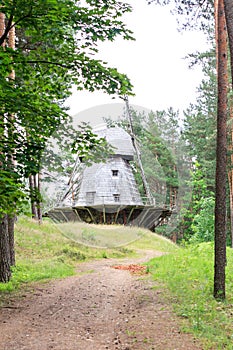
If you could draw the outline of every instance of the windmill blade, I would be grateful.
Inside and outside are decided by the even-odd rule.
[[[134,147],[140,171],[143,184],[144,190],[149,202],[149,204],[153,204],[153,196],[152,194],[148,183],[146,177],[143,167],[141,159],[141,155],[139,150],[134,132],[133,125],[133,120],[130,109],[129,105],[128,96],[125,96],[124,99],[126,105],[126,109],[129,121],[130,129],[130,134],[132,141],[133,147]]]

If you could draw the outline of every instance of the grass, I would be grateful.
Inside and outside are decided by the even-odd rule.
[[[147,249],[156,250],[164,252],[171,252],[179,248],[169,240],[148,230],[141,228],[117,225],[98,225],[75,222],[72,223],[64,223],[56,225],[63,234],[68,238],[83,245],[100,248],[116,248],[125,247],[133,249]]]
[[[153,250],[170,253],[174,252],[180,249],[179,248],[179,247],[168,239],[162,236],[145,229],[140,229],[141,233],[141,235],[140,239],[136,240],[135,241],[128,244],[127,247],[133,249],[133,250],[138,249]]]
[[[92,247],[109,248],[115,248],[124,246],[129,243],[139,239],[143,234],[140,229],[136,229],[129,227],[124,227],[124,228],[120,225],[100,225],[88,224],[76,222],[68,223],[57,224],[57,226],[65,236],[71,239],[76,242],[87,245]]]
[[[169,246],[168,241],[164,240],[159,240],[157,236],[146,230],[134,228],[115,226],[102,226],[90,225],[83,223],[70,224],[70,229],[68,224],[56,225],[48,220],[44,220],[43,224],[39,225],[32,220],[22,216],[16,224],[15,236],[16,266],[12,270],[12,278],[8,284],[0,283],[0,296],[4,294],[16,291],[29,285],[34,282],[45,281],[55,278],[61,278],[75,274],[75,270],[77,263],[91,259],[112,258],[119,258],[136,255],[135,249],[142,248],[154,248],[167,250]],[[107,248],[97,248],[90,246],[93,241],[93,237],[101,237],[102,241],[108,242],[111,247],[115,241],[117,247]],[[70,233],[74,235],[76,231],[84,233],[84,238],[82,244],[75,239]],[[128,242],[135,241],[129,245],[123,245],[123,242]],[[172,248],[176,246],[171,244]]]
[[[162,286],[167,292],[167,301],[173,304],[175,312],[183,319],[183,323],[182,330],[193,333],[196,337],[203,339],[204,345],[204,349],[233,349],[232,343],[233,339],[232,319],[233,313],[233,251],[228,248],[228,264],[226,273],[227,291],[227,300],[223,303],[216,301],[213,297],[213,264],[213,243],[204,243],[202,244],[188,247],[183,249],[179,249],[175,252],[150,261],[149,266],[150,271],[160,287]]]

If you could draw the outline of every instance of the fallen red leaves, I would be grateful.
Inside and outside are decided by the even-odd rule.
[[[139,265],[133,264],[129,264],[131,265],[118,265],[112,266],[112,268],[122,270],[126,270],[133,274],[146,274],[148,273],[147,268],[146,266]]]

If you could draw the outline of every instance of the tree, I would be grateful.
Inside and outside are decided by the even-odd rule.
[[[190,183],[190,188],[192,188],[191,199],[187,208],[182,208],[182,219],[178,226],[179,236],[186,241],[193,241],[192,237],[196,234],[196,236],[200,237],[194,229],[194,227],[201,227],[194,223],[195,219],[200,216],[203,211],[203,204],[211,198],[214,199],[214,192],[210,191],[205,174],[201,165],[197,162],[195,162],[192,167]],[[211,235],[214,236],[214,229]]]
[[[229,97],[230,109],[229,107],[230,115],[230,127],[228,131],[229,132],[228,149],[228,159],[229,159],[228,163],[228,167],[227,171],[229,188],[229,194],[230,214],[230,220],[231,240],[231,246],[233,249],[233,106],[232,93]]]
[[[223,0],[216,0],[213,7],[213,1],[210,0],[204,1],[197,0],[184,2],[182,4],[177,0],[175,0],[176,10],[179,14],[186,14],[189,18],[193,19],[194,12],[199,18],[198,26],[203,29],[208,30],[209,26],[208,21],[215,18],[216,47],[217,65],[217,82],[218,90],[217,94],[218,98],[217,109],[217,126],[216,155],[215,206],[215,264],[214,287],[214,298],[225,299],[225,275],[226,253],[226,181],[227,159],[227,95],[228,85],[227,62],[227,36],[225,16],[225,9],[229,31],[230,47],[233,54],[233,36],[232,23],[233,19],[232,2]],[[187,20],[185,26],[191,25]],[[167,1],[162,2],[167,4]],[[196,12],[200,10],[200,13]]]
[[[231,122],[230,131],[230,139],[229,144],[230,144],[229,148],[230,152],[230,167],[228,170],[228,179],[230,195],[230,211],[231,233],[231,246],[233,249],[233,126],[232,122],[233,118],[233,107],[232,102],[233,104],[232,95],[232,88],[231,91],[231,97],[229,98],[230,108],[229,107],[230,113]],[[231,80],[231,85],[233,88],[233,12],[232,5],[231,1],[227,0],[224,0],[224,7],[226,20],[228,39],[230,52]]]
[[[224,7],[226,20],[227,32],[230,51],[231,70],[231,74],[232,86],[233,88],[233,13],[232,2],[229,0],[224,0]]]
[[[193,233],[193,234],[190,239],[189,242],[194,243],[207,242],[214,241],[214,214],[215,198],[213,197],[206,197],[208,198],[203,198],[198,202],[200,210],[193,218],[193,221],[191,226]]]
[[[185,143],[185,152],[193,160],[191,186],[192,186],[192,196],[189,207],[185,209],[183,219],[178,227],[182,238],[189,241],[193,241],[194,234],[197,240],[201,239],[195,231],[193,227],[202,228],[193,222],[202,217],[203,209],[203,203],[209,203],[215,196],[215,181],[216,159],[216,129],[217,107],[216,57],[214,48],[209,51],[201,54],[192,54],[188,56],[191,60],[190,65],[197,64],[201,64],[205,75],[198,89],[197,99],[196,103],[191,105],[184,113],[184,121],[182,129],[182,138]],[[210,214],[210,222],[212,222],[212,215]],[[214,230],[209,236],[214,235]]]
[[[86,89],[90,91],[101,89],[107,93],[123,95],[130,92],[132,87],[126,75],[119,73],[116,68],[110,68],[102,61],[94,58],[94,54],[98,53],[98,41],[113,40],[119,35],[126,39],[132,39],[132,34],[121,20],[123,13],[131,11],[131,6],[115,0],[105,1],[87,0],[81,4],[73,0],[39,0],[19,1],[6,0],[1,4],[0,27],[0,122],[0,169],[2,185],[0,195],[1,206],[0,265],[0,281],[6,282],[10,277],[9,236],[7,238],[7,225],[5,221],[6,215],[17,213],[24,196],[23,179],[31,176],[35,177],[39,173],[41,158],[47,140],[60,124],[66,122],[67,112],[63,103],[70,94],[70,89],[73,83],[80,89]],[[17,40],[15,50],[10,46],[9,33],[15,27]],[[13,155],[15,167],[8,165],[9,154]],[[9,76],[14,69],[15,75],[14,82]],[[16,116],[12,122],[12,115]]]
[[[216,133],[217,99],[216,62],[214,49],[200,55],[196,55],[191,57],[194,61],[202,64],[202,69],[205,75],[197,91],[197,99],[196,103],[191,105],[184,113],[184,120],[182,128],[182,138],[186,145],[186,152],[195,162],[197,161],[204,177],[209,190],[215,191],[216,146]]]
[[[227,60],[227,37],[225,17],[224,4],[223,0],[218,0],[216,12],[217,16],[216,21],[217,45],[217,69],[218,91],[217,131],[216,154],[216,181],[215,204],[215,262],[214,285],[214,297],[218,299],[225,299],[225,276],[226,254],[226,181],[227,159],[227,110],[228,79]]]

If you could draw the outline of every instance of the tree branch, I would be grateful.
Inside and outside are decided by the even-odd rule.
[[[27,15],[24,16],[20,18],[12,24],[14,16],[14,10],[10,16],[9,20],[4,33],[0,39],[0,47],[6,39],[10,30],[20,22],[26,18],[30,17],[32,13],[32,8],[31,6],[30,10]]]
[[[2,46],[2,45],[6,39],[9,32],[12,26],[13,16],[14,18],[13,12],[10,16],[8,23],[5,29],[4,33],[0,39],[0,46]]]
[[[36,60],[34,61],[27,61],[27,63],[32,64],[37,64],[39,63],[52,65],[59,66],[63,68],[68,68],[68,69],[72,67],[71,65],[66,65],[61,63],[48,61],[46,60]]]

